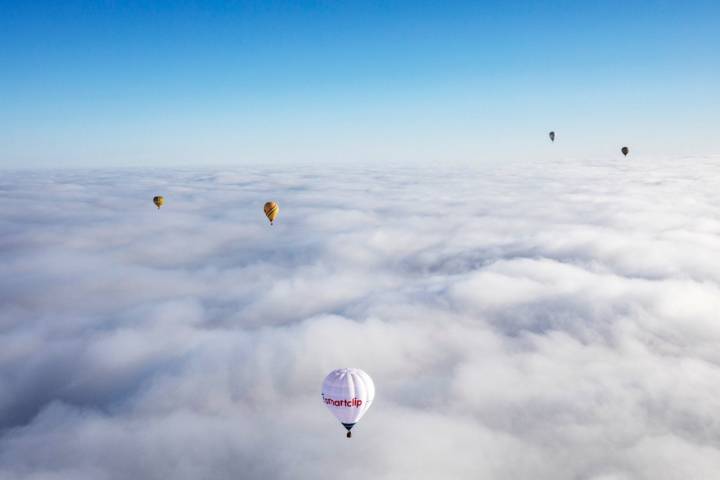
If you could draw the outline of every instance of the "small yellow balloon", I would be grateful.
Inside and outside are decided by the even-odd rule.
[[[277,203],[273,202],[267,202],[264,206],[264,211],[271,224],[272,225],[279,212],[279,207]]]
[[[164,203],[164,197],[162,196],[156,196],[153,199],[153,203],[157,206],[158,210]]]

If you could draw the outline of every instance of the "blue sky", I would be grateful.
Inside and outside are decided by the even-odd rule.
[[[620,145],[629,144],[637,155],[699,155],[720,153],[717,112],[720,107],[719,7],[716,2],[612,2],[432,2],[154,2],[2,2],[0,21],[0,160],[3,166],[97,166],[343,162],[479,162],[558,157],[601,157],[616,154]],[[552,129],[558,131],[558,142],[550,147],[545,134]]]

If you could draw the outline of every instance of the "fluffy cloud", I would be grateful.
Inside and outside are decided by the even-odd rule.
[[[477,169],[415,169],[176,171],[82,171],[6,172],[0,180],[0,469],[2,479],[198,479],[202,478],[553,479],[619,480],[713,478],[720,469],[720,246],[719,159],[688,159],[671,161],[564,162]],[[377,399],[350,441],[319,400],[319,387],[327,371],[344,365],[364,368],[376,381]],[[271,198],[281,203],[280,219],[271,228],[264,219],[261,205]],[[166,206],[157,212],[150,200],[158,192],[166,196]]]

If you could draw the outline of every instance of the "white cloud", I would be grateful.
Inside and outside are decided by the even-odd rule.
[[[321,478],[414,478],[580,479],[597,480],[713,478],[720,469],[720,244],[718,166],[711,159],[673,161],[571,162],[517,165],[495,170],[405,169],[337,171],[123,171],[9,172],[0,179],[0,306],[0,479]],[[327,371],[344,365],[362,368],[374,376],[377,399],[350,442],[319,400],[319,387]],[[262,204],[271,198],[281,203],[280,219],[271,228],[263,218]],[[150,201],[155,193],[165,194],[167,205],[157,212]]]

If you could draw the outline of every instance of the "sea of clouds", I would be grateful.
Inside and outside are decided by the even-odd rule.
[[[657,161],[628,158],[475,168],[341,168],[197,170],[5,171],[0,176],[0,474],[2,480],[229,479],[528,479],[539,480],[714,479],[720,473],[720,157]],[[325,374],[337,367],[361,367],[373,377],[378,394],[351,440],[321,402],[320,387]],[[281,204],[280,216],[273,227],[263,218],[263,203],[272,199]],[[155,194],[164,194],[167,203],[159,212],[150,201]]]

